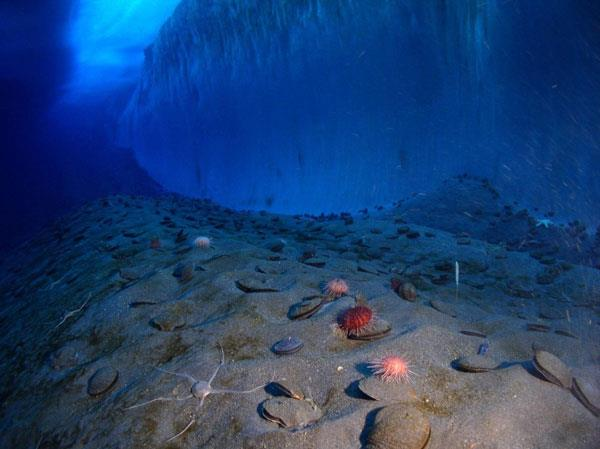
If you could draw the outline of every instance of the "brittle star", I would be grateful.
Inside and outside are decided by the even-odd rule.
[[[128,410],[144,406],[157,401],[183,401],[194,398],[201,400],[198,408],[202,407],[206,397],[211,394],[248,394],[264,388],[269,383],[247,390],[212,389],[211,384],[217,375],[221,367],[224,363],[224,352],[222,346],[218,344],[221,351],[221,357],[220,362],[208,381],[198,380],[188,374],[169,371],[157,367],[156,369],[165,373],[186,378],[191,382],[191,394],[183,398],[171,397],[160,397],[138,404],[125,408]],[[192,419],[183,430],[167,440],[166,442],[170,442],[182,435],[196,422],[196,416],[192,414]]]

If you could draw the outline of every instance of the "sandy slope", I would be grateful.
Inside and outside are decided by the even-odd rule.
[[[0,284],[3,308],[0,317],[2,362],[0,447],[15,448],[137,448],[148,447],[219,448],[360,448],[365,442],[378,409],[388,403],[370,400],[357,389],[359,379],[371,375],[366,362],[385,354],[403,354],[415,369],[416,408],[427,416],[432,426],[428,449],[599,448],[600,421],[567,390],[541,379],[531,364],[533,345],[556,354],[578,378],[588,382],[597,402],[600,385],[600,270],[554,261],[555,275],[549,284],[537,282],[548,266],[522,252],[513,252],[492,244],[402,222],[400,208],[352,217],[290,217],[234,212],[203,201],[178,198],[112,197],[87,206],[48,229],[3,261]],[[156,398],[189,395],[190,381],[153,368],[188,373],[198,380],[208,380],[220,361],[219,343],[224,348],[225,359],[212,388],[248,389],[275,379],[296,385],[323,412],[319,421],[303,429],[285,429],[261,417],[261,404],[277,395],[271,386],[253,393],[209,395],[200,409],[198,400],[156,402],[127,411],[127,407]],[[351,295],[362,292],[377,315],[391,324],[393,330],[382,339],[368,342],[348,340],[336,327],[336,316],[355,303],[352,295],[332,301],[307,320],[289,320],[288,309],[304,297],[321,294],[324,283],[337,276],[348,281]],[[468,374],[454,368],[453,361],[462,356],[476,354],[483,338],[462,334],[461,329],[486,333],[490,346],[487,356],[502,365],[498,370]],[[117,380],[107,391],[93,397],[88,394],[89,379],[99,369],[108,365],[118,372]],[[270,350],[274,342],[291,335],[303,339],[304,347],[294,355],[278,356]],[[389,287],[394,276],[413,283],[419,292],[415,303],[404,300]],[[211,236],[214,245],[206,251],[192,246],[194,237]],[[193,414],[197,421],[180,438],[164,443],[188,424]],[[454,261],[461,267],[458,295],[454,283]],[[528,324],[544,324],[548,332],[528,330]],[[154,237],[161,241],[158,250],[150,247]]]

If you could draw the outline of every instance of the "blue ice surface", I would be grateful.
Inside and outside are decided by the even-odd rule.
[[[83,94],[92,94],[112,88],[116,85],[136,80],[143,60],[143,49],[152,42],[160,27],[172,13],[179,0],[76,0],[73,7],[72,16],[66,35],[67,41],[73,52],[74,58],[73,72],[67,87],[67,95],[74,99]]]
[[[159,38],[148,52],[147,67],[137,93],[132,99],[123,128],[142,165],[165,187],[188,195],[207,196],[231,207],[291,212],[355,210],[431,190],[448,177],[465,172],[488,177],[504,196],[549,210],[563,209],[587,221],[598,222],[598,209],[591,206],[600,198],[600,178],[595,175],[600,159],[599,142],[592,137],[600,131],[599,43],[590,3],[533,0],[525,2],[473,1],[439,2],[415,0],[278,2],[225,0],[220,2],[185,2],[199,6],[193,22],[181,20]]]

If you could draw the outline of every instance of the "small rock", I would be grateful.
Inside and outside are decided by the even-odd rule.
[[[109,390],[116,382],[118,378],[118,371],[110,366],[106,366],[99,369],[89,378],[88,383],[87,391],[90,396],[96,396],[101,394]]]

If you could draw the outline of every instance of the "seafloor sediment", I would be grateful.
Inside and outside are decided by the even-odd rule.
[[[0,316],[1,363],[0,448],[330,448],[391,447],[443,449],[541,448],[597,449],[600,444],[600,270],[589,266],[512,250],[509,244],[485,242],[465,233],[452,233],[406,222],[410,212],[399,207],[358,214],[325,217],[281,216],[255,212],[236,212],[205,201],[168,196],[159,198],[113,197],[90,204],[56,223],[2,260],[0,286],[2,309]],[[412,385],[383,383],[368,367],[369,362],[384,355],[400,355],[410,362]],[[377,324],[350,335],[339,328],[339,316],[358,300],[372,310]],[[217,393],[186,399],[195,381],[209,381],[220,362],[222,346],[225,360],[209,387],[213,389],[246,390],[268,384],[249,393]],[[350,291],[338,298],[324,294],[324,285],[333,278],[345,279]],[[277,355],[272,345],[290,336],[299,339],[304,345],[280,344],[275,349],[294,353]],[[211,237],[208,249],[193,244],[197,236]],[[198,396],[207,385],[199,382],[193,392]]]

